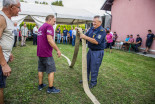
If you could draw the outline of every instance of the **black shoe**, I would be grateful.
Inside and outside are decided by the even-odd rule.
[[[47,84],[43,84],[38,86],[38,90],[40,90],[41,91],[46,85]]]
[[[96,85],[89,84],[89,88],[92,88],[96,86]]]
[[[78,82],[81,84],[84,82],[81,80]]]
[[[148,54],[145,52],[143,52],[143,54]]]
[[[47,92],[48,93],[60,93],[60,89],[56,89],[55,87],[51,88],[48,87]]]

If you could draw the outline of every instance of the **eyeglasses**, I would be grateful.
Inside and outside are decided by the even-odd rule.
[[[21,7],[20,6],[12,5],[12,8],[14,6],[20,10],[21,10]]]

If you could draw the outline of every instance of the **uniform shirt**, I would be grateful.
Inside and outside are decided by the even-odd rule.
[[[112,43],[113,42],[113,38],[111,37],[113,37],[111,33],[106,35],[107,41],[107,43]]]
[[[33,30],[33,34],[36,34],[37,36],[36,30],[38,33],[38,31],[37,27],[34,27]]]
[[[154,34],[152,33],[153,34],[148,34],[147,37],[147,42],[153,42]]]
[[[67,36],[68,30],[63,30],[63,36]]]
[[[136,42],[140,42],[139,44],[141,45],[142,42],[142,39],[140,37],[139,38],[136,38]],[[140,41],[141,41],[141,42]]]
[[[57,30],[57,34],[60,34],[60,30],[58,28]]]
[[[40,57],[52,57],[52,53],[53,49],[48,42],[47,37],[47,35],[51,35],[53,38],[54,34],[54,30],[52,26],[46,23],[44,23],[39,29],[37,39],[37,56]]]
[[[86,34],[87,36],[95,39],[98,43],[98,45],[92,43],[88,41],[88,47],[93,50],[103,50],[105,46],[105,39],[106,33],[103,27],[101,26],[97,27],[99,28],[94,29],[93,27],[89,29],[89,30]]]
[[[71,30],[69,31],[70,37],[72,37],[72,31],[74,30]]]

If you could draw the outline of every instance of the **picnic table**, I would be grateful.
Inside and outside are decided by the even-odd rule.
[[[123,46],[123,41],[115,41],[115,48],[117,49],[121,49],[122,44]]]
[[[123,41],[116,41],[115,44],[115,48],[117,49],[121,49],[121,46],[125,43],[129,45],[129,52],[130,52],[132,45],[136,45],[136,43],[132,43]]]
[[[136,45],[137,43],[125,42],[122,43],[124,44],[125,43],[129,45],[129,52],[130,52],[132,45]]]

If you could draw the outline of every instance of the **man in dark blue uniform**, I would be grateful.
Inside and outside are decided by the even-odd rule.
[[[139,46],[140,48],[142,41],[142,39],[139,35],[138,33],[136,40],[135,48],[135,52],[136,52],[140,51],[138,49]]]
[[[102,24],[102,20],[100,16],[95,16],[93,20],[93,27],[90,28],[88,32],[85,35],[80,31],[79,30],[80,34],[80,38],[84,39],[88,41],[88,44],[89,50],[87,54],[87,74],[88,80],[89,82],[89,77],[91,73],[91,81],[89,85],[89,88],[92,88],[97,85],[97,78],[100,65],[101,65],[104,54],[105,40],[106,33],[104,29],[101,25]]]

